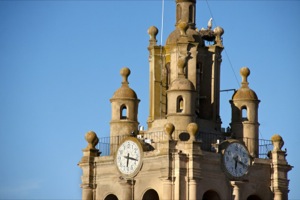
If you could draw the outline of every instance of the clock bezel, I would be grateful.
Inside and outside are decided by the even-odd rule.
[[[229,140],[225,141],[225,146],[223,150],[222,151],[222,167],[228,177],[232,180],[244,180],[246,175],[250,172],[249,171],[251,164],[252,160],[248,150],[246,146],[241,142],[238,140]],[[231,145],[235,145],[233,144],[239,144],[240,147],[239,148],[243,147],[244,151],[246,154],[248,162],[247,168],[245,172],[242,175],[238,176],[236,175],[227,168],[226,163],[226,158],[225,154]],[[234,159],[232,155],[231,157],[233,159]]]
[[[130,137],[125,138],[119,145],[115,154],[114,158],[116,167],[120,174],[122,174],[122,177],[125,178],[132,178],[136,176],[139,172],[141,169],[143,162],[143,148],[140,142],[137,138],[128,136]],[[139,150],[140,157],[139,158],[138,164],[136,168],[134,171],[128,174],[123,173],[119,168],[118,161],[117,157],[118,155],[119,150],[122,145],[127,142],[128,141],[132,142],[136,144]]]

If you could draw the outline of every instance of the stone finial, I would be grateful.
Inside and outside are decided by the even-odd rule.
[[[187,127],[187,132],[189,133],[190,137],[190,141],[195,141],[196,139],[196,135],[198,131],[198,125],[195,123],[189,123]]]
[[[158,31],[157,27],[153,26],[151,26],[150,28],[149,26],[148,33],[150,37],[150,41],[149,39],[150,45],[151,46],[152,46],[156,45],[157,41],[156,37],[159,31]]]
[[[215,28],[214,29],[214,33],[217,37],[217,35],[222,36],[224,33],[224,29],[222,27],[218,26]]]
[[[172,140],[172,138],[173,140],[172,135],[175,129],[174,125],[171,123],[166,123],[164,126],[164,131],[168,138],[168,140]]]
[[[224,29],[221,27],[217,26],[214,30],[215,40],[215,44],[220,45],[218,46],[223,46],[222,42],[222,38],[221,38],[224,33]]]
[[[248,83],[247,79],[250,74],[250,69],[247,67],[242,67],[240,70],[240,74],[242,77],[242,87],[247,88],[248,88]]]
[[[122,85],[128,85],[129,84],[128,79],[129,76],[131,71],[130,70],[129,68],[125,67],[121,69],[120,72],[120,73],[122,77]]]
[[[182,36],[186,36],[186,32],[188,28],[188,24],[185,22],[180,22],[177,26],[180,31],[180,35]]]
[[[272,136],[271,139],[273,146],[273,151],[281,151],[282,146],[283,148],[284,142],[281,136],[277,134],[276,134]]]
[[[87,148],[86,146],[85,150],[94,150],[99,141],[99,140],[95,132],[91,131],[90,131],[86,133],[85,138],[88,143]]]

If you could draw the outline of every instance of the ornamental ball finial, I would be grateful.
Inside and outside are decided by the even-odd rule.
[[[241,77],[242,76],[248,77],[250,74],[250,69],[247,67],[242,67],[240,70]]]
[[[276,151],[280,151],[284,144],[284,142],[282,138],[279,134],[274,134],[271,138],[271,140],[273,144],[273,150]]]
[[[224,33],[224,29],[222,27],[218,26],[214,28],[214,34],[217,35],[222,36]]]
[[[95,132],[91,131],[90,131],[86,133],[85,138],[88,143],[88,144],[85,150],[88,150],[95,149],[95,146],[98,144],[99,140]]]
[[[187,127],[187,131],[190,135],[190,139],[191,141],[195,141],[196,139],[196,135],[198,131],[198,125],[195,123],[189,123]]]
[[[220,45],[218,46],[223,46],[222,41],[222,36],[224,33],[224,29],[219,26],[217,26],[214,30],[213,32],[215,36],[215,44]]]
[[[122,77],[122,84],[128,84],[128,78],[131,72],[129,68],[125,67],[121,69],[120,72],[120,73]]]
[[[149,26],[148,33],[150,36],[150,40],[156,40],[156,37],[158,33],[159,32],[157,27],[153,26],[151,26],[150,28]]]
[[[242,67],[240,70],[240,74],[242,77],[242,86],[244,87],[248,87],[248,83],[247,79],[250,74],[250,69],[247,67]]]
[[[164,126],[164,131],[166,134],[169,140],[173,139],[172,138],[172,135],[175,129],[174,125],[171,123],[166,123]]]

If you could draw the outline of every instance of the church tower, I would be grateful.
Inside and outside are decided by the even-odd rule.
[[[149,79],[150,87],[150,98],[149,105],[150,111],[148,121],[148,128],[151,130],[157,130],[165,120],[168,113],[168,107],[175,99],[169,99],[167,92],[173,81],[178,78],[179,70],[178,65],[179,61],[184,63],[184,72],[186,79],[192,83],[195,89],[195,100],[193,103],[193,115],[196,115],[194,120],[199,126],[201,131],[215,132],[221,130],[221,120],[219,115],[220,99],[220,67],[222,59],[221,54],[223,47],[221,37],[225,31],[220,27],[216,27],[213,31],[210,23],[206,29],[197,30],[195,24],[195,14],[196,0],[176,0],[176,19],[175,30],[168,36],[165,47],[156,45],[156,36],[159,30],[155,27],[150,27],[148,31],[150,38],[148,50],[149,54],[150,75]],[[209,42],[213,42],[213,45],[205,46],[205,41]]]
[[[175,29],[168,37],[164,46],[157,45],[156,37],[159,30],[153,25],[147,30],[150,37],[148,48],[149,54],[149,115],[146,129],[138,128],[138,108],[139,100],[136,93],[129,87],[128,77],[131,73],[128,68],[121,68],[122,84],[110,100],[111,106],[110,134],[102,138],[90,130],[86,135],[87,146],[83,151],[83,156],[78,165],[82,170],[82,200],[261,200],[288,200],[289,185],[288,172],[293,168],[288,163],[286,150],[282,150],[284,142],[281,136],[276,134],[269,140],[260,140],[259,135],[258,106],[260,101],[254,91],[249,88],[248,79],[251,71],[245,67],[241,69],[242,82],[241,87],[233,95],[230,101],[232,112],[231,127],[226,132],[221,127],[222,123],[220,115],[220,70],[222,59],[221,53],[223,49],[222,38],[224,31],[221,27],[212,28],[212,19],[209,20],[207,27],[199,30],[196,27],[196,0],[176,0],[176,11]]]

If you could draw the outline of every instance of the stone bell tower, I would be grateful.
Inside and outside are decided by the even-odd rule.
[[[150,36],[149,47],[148,45],[149,55],[150,75],[149,79],[150,87],[150,93],[148,125],[149,129],[157,130],[164,122],[166,117],[170,115],[168,107],[177,103],[177,99],[170,98],[169,91],[172,84],[178,78],[180,71],[178,63],[184,63],[184,67],[183,72],[186,78],[194,86],[194,101],[192,102],[193,114],[193,121],[199,125],[200,131],[212,132],[221,130],[221,120],[219,115],[220,99],[219,93],[220,91],[220,75],[221,53],[223,49],[221,37],[225,31],[220,27],[216,27],[213,31],[210,24],[206,29],[197,30],[195,24],[195,10],[196,0],[176,0],[176,20],[175,29],[167,38],[165,46],[161,46],[157,45],[156,36],[159,30],[153,26],[149,28],[148,32]],[[213,43],[213,45],[205,46],[205,40]]]

